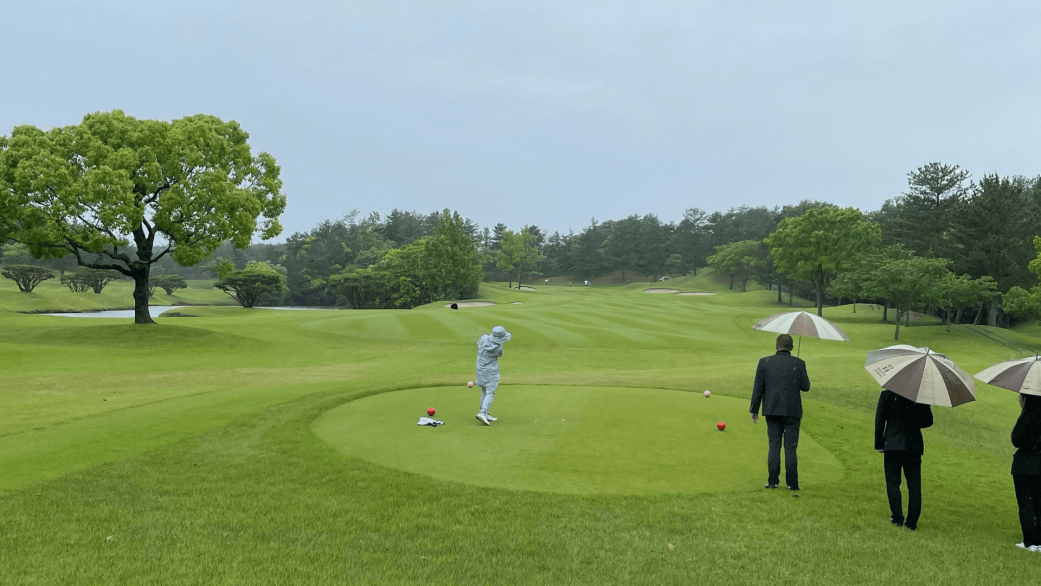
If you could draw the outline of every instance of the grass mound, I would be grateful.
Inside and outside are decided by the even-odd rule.
[[[130,309],[134,308],[133,291],[133,282],[121,280],[110,283],[100,295],[92,292],[73,293],[56,278],[44,282],[37,286],[32,293],[21,293],[15,283],[7,279],[0,279],[0,311],[43,313],[54,311],[85,311],[109,309]],[[189,281],[189,288],[177,290],[173,295],[167,295],[160,288],[150,300],[150,305],[194,305],[199,304],[230,305],[235,303],[229,296],[219,289],[212,288],[210,281]]]
[[[119,323],[93,325],[63,324],[50,327],[24,328],[0,332],[0,342],[44,346],[70,346],[123,348],[130,351],[155,350],[169,351],[179,346],[197,349],[202,345],[218,350],[255,346],[257,342],[232,333],[172,325],[158,327]],[[75,319],[48,315],[50,320],[64,320]]]
[[[765,426],[754,426],[747,416],[747,401],[721,396],[708,399],[699,394],[668,390],[578,386],[510,386],[500,386],[492,411],[500,419],[489,428],[474,420],[479,390],[443,387],[414,389],[385,393],[350,402],[323,415],[312,426],[316,434],[344,453],[390,467],[440,479],[492,487],[568,493],[635,494],[692,493],[755,489],[765,478]],[[842,478],[842,464],[805,433],[800,444],[805,483],[818,486]],[[415,425],[427,406],[434,406],[445,426],[434,428]],[[716,422],[727,421],[726,431],[717,431]]]

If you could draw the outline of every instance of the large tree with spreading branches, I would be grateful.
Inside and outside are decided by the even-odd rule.
[[[807,210],[802,216],[786,218],[766,240],[778,269],[792,278],[810,281],[815,289],[818,316],[822,315],[823,297],[830,283],[836,276],[852,269],[858,259],[881,241],[881,230],[879,226],[868,221],[859,210],[852,208],[819,207]]]
[[[151,266],[168,254],[182,266],[194,265],[213,253],[222,242],[230,240],[237,247],[247,247],[255,233],[265,240],[282,232],[278,218],[286,206],[277,161],[267,152],[252,155],[247,134],[236,122],[200,114],[171,121],[139,120],[117,111],[88,114],[80,124],[43,131],[30,125],[15,127],[10,137],[0,138],[0,236],[28,245],[35,257],[59,257],[72,253],[82,267],[116,270],[134,281],[135,323],[153,323],[147,308]]]

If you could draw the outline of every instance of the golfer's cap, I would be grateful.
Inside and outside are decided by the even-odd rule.
[[[511,334],[506,331],[502,326],[495,326],[492,330],[491,334],[494,340],[500,343],[506,342],[512,338]]]

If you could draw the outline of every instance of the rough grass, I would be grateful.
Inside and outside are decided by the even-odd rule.
[[[362,406],[384,391],[461,384],[473,377],[474,326],[441,304],[409,311],[307,312],[201,308],[197,319],[161,318],[159,327],[131,328],[125,324],[0,313],[0,584],[384,583],[809,584],[1035,583],[1041,557],[1011,547],[1020,538],[1011,481],[1008,436],[1018,411],[1014,393],[980,384],[977,403],[935,411],[937,424],[926,432],[924,513],[916,534],[889,526],[880,456],[872,450],[871,425],[878,389],[862,368],[865,351],[890,344],[893,328],[864,306],[825,309],[854,339],[848,344],[803,339],[801,351],[814,385],[805,402],[804,430],[842,466],[841,480],[805,482],[802,494],[758,489],[765,479],[765,439],[756,457],[736,454],[725,463],[751,471],[752,485],[678,494],[576,494],[505,488],[439,479],[347,455],[315,434],[311,425],[343,405]],[[537,287],[535,292],[484,286],[481,296],[500,305],[462,310],[482,329],[501,323],[514,334],[502,363],[501,405],[506,409],[511,386],[542,385],[712,390],[715,397],[747,402],[756,359],[770,352],[774,336],[750,331],[751,323],[778,310],[772,292],[729,293],[698,278],[670,280],[671,289],[720,291],[713,297],[643,295],[644,283],[613,287]],[[1019,354],[1013,349],[961,326],[946,334],[942,325],[926,320],[902,331],[901,341],[946,352],[970,373]],[[672,448],[645,439],[625,457],[659,459]],[[998,334],[1026,349],[1039,346],[1038,327]],[[469,412],[451,428],[476,424]],[[815,464],[807,451],[804,474]],[[482,433],[509,429],[470,427]]]

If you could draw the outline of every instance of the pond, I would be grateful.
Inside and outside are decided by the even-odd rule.
[[[133,319],[136,311],[132,310],[110,310],[86,312],[54,313],[47,313],[41,315],[69,317],[96,318],[126,318]],[[149,312],[152,318],[156,317],[167,311],[177,308],[178,306],[149,306]]]
[[[57,313],[45,313],[40,315],[82,318],[124,318],[133,319],[135,315],[134,310],[105,310],[101,311]],[[149,306],[149,314],[154,318],[169,310],[190,308],[192,306]],[[333,308],[321,307],[259,307],[256,309],[291,310],[327,310]]]

